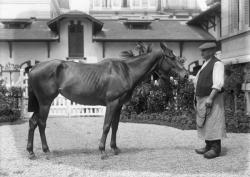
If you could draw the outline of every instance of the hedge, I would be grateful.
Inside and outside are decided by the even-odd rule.
[[[16,120],[20,119],[21,115],[21,110],[20,106],[21,102],[22,92],[20,87],[11,87],[7,89],[7,88],[5,85],[3,80],[0,80],[0,122],[12,122]]]

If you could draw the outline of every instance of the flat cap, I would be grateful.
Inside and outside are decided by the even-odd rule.
[[[215,42],[209,42],[205,43],[200,46],[199,47],[200,51],[201,50],[212,48],[216,48],[217,46]]]

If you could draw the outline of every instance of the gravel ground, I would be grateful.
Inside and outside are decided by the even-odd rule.
[[[41,149],[41,143],[38,128],[35,134],[34,150],[37,157],[35,160],[29,160],[25,149],[27,141],[28,124],[27,120],[20,121],[13,124],[4,123],[0,124],[0,177],[24,177],[28,176],[41,177],[69,177],[84,176],[88,177],[95,176],[106,177],[110,176],[143,177],[160,177],[185,176],[200,177],[204,176],[215,177],[232,177],[236,176],[241,177],[250,177],[250,157],[249,152],[250,148],[250,134],[239,134],[229,133],[228,138],[223,141],[222,156],[214,159],[208,160],[199,155],[194,152],[195,148],[203,146],[202,140],[198,140],[195,130],[181,130],[165,126],[144,124],[120,123],[117,138],[117,144],[123,152],[117,156],[112,155],[109,145],[110,139],[109,135],[106,148],[109,156],[107,160],[101,160],[98,149],[99,139],[101,135],[103,121],[103,117],[95,118],[88,118],[49,118],[47,122],[47,127],[46,131],[48,144],[52,153],[48,155],[44,154]]]

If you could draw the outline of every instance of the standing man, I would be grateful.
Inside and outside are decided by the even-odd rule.
[[[226,137],[226,131],[224,109],[223,91],[224,79],[224,64],[218,59],[214,56],[217,50],[216,44],[212,42],[209,42],[204,44],[199,47],[202,56],[206,61],[198,72],[194,80],[195,89],[196,105],[197,114],[196,117],[198,137],[204,140],[206,144],[204,148],[199,149],[195,149],[196,153],[203,154],[205,158],[211,159],[219,156],[221,152],[221,139]]]

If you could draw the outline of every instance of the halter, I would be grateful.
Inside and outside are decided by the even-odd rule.
[[[166,59],[164,54],[163,53],[160,61],[161,62],[159,62],[157,67],[159,68],[160,65],[161,67],[161,65],[163,61],[163,60],[167,60],[167,64],[168,62],[169,64],[168,59]],[[160,79],[164,78],[158,73],[160,72],[154,71],[154,72]],[[173,58],[177,56],[174,56],[174,57],[170,58],[172,57],[167,57],[171,59]]]

